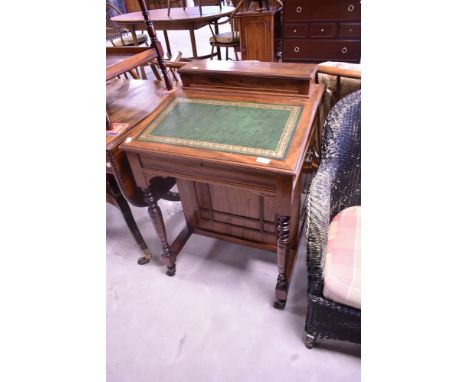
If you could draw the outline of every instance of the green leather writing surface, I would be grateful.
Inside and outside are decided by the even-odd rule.
[[[223,101],[193,98],[175,97],[155,118],[137,138],[137,140],[186,146],[280,159],[283,159],[288,149],[289,144],[302,111],[302,106],[261,103]]]

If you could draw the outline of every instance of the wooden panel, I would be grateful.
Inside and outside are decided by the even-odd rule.
[[[312,58],[317,61],[325,61],[329,60],[340,61],[354,61],[360,59],[360,41],[352,40],[294,40],[284,40],[284,51],[283,53],[284,59],[299,60],[311,60]]]
[[[361,27],[360,23],[343,23],[339,25],[339,31],[338,33],[339,37],[350,38],[360,38],[361,36]]]
[[[359,21],[361,18],[361,5],[359,0],[312,0],[286,0],[283,12],[285,21],[301,20],[301,21],[318,19],[327,20],[354,20]]]
[[[260,213],[259,195],[247,191],[214,185],[209,185],[209,195],[211,200],[212,210],[217,211],[224,212],[236,215],[259,219]]]
[[[236,225],[232,225],[228,223],[223,223],[215,221],[204,219],[200,219],[198,223],[198,228],[220,234],[224,237],[231,237],[261,244],[265,244],[276,245],[276,234],[268,232],[261,232],[257,230],[244,227]],[[251,243],[246,243],[247,245],[251,245]]]
[[[242,59],[244,60],[273,61],[273,33],[271,24],[269,25],[268,21],[260,18],[253,19],[243,19],[241,22],[241,45]]]

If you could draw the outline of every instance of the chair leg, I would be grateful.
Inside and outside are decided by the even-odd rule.
[[[179,80],[177,76],[176,72],[174,68],[170,68],[172,74],[175,81],[178,82],[179,82]]]
[[[210,60],[213,60],[214,51],[215,47],[213,43],[210,57]]]
[[[226,47],[226,62],[229,58],[228,47]]]
[[[305,346],[309,349],[311,349],[316,346],[317,341],[317,337],[306,333],[305,344]]]
[[[159,72],[154,64],[149,64],[152,71],[153,71],[153,75],[154,74],[156,79],[160,81],[162,79],[159,73]]]
[[[140,67],[141,79],[146,80],[147,80],[147,78],[145,70],[144,65],[141,65]]]
[[[234,49],[234,53],[235,55],[236,61],[239,61],[238,53],[236,49],[236,47],[232,48]]]
[[[136,69],[130,69],[129,72],[133,79],[140,79],[140,78]]]

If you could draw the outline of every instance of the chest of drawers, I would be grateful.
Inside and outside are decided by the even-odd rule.
[[[360,47],[361,23],[361,0],[284,0],[282,32],[282,57],[284,62],[320,62],[327,61],[360,62],[361,51]]]

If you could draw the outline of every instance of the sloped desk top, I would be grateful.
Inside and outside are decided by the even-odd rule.
[[[138,136],[136,141],[155,142],[248,155],[279,159],[283,159],[288,150],[290,141],[302,112],[303,106],[285,104],[212,100],[204,98],[197,98],[176,96],[172,99]]]
[[[247,167],[264,171],[289,174],[294,175],[301,171],[302,161],[310,141],[313,121],[323,93],[323,86],[314,85],[309,98],[286,96],[280,98],[272,94],[257,95],[246,92],[238,92],[234,93],[183,89],[178,89],[161,102],[160,106],[147,117],[137,124],[120,148],[128,152],[138,152],[156,157],[167,158],[195,159],[237,167]],[[202,105],[206,108],[217,108],[223,105],[229,109],[224,109],[225,117],[213,112],[203,114],[202,110],[193,108],[193,103],[204,100]],[[184,106],[191,105],[181,113],[170,113],[173,107],[181,106],[181,99]],[[255,107],[262,106],[269,108],[246,115],[244,111]],[[242,120],[244,124],[235,125]],[[241,109],[244,117],[240,116]]]

